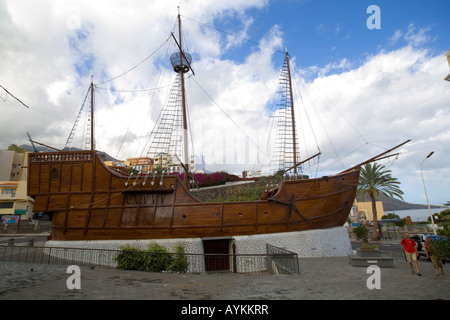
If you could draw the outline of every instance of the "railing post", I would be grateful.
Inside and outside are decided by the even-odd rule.
[[[48,259],[47,264],[50,264],[51,252],[52,247],[50,247],[49,250]]]
[[[233,254],[233,273],[237,273],[237,265],[236,260],[237,262],[236,255],[236,246],[234,242],[233,242],[232,246]]]

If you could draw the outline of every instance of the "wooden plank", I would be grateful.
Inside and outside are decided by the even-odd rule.
[[[104,226],[106,225],[107,217],[108,219],[109,208],[111,201],[111,197],[112,179],[112,175],[109,175],[109,180],[108,195],[107,202],[106,206],[105,211],[103,222],[102,226],[103,225]]]
[[[86,236],[92,212],[93,205],[96,188],[95,182],[96,180],[96,166],[97,160],[95,156],[93,160],[92,158],[91,178],[91,190],[90,201],[87,214],[86,217],[85,228],[84,232]]]
[[[174,194],[171,209],[171,214],[170,229],[170,233],[172,232],[173,224],[174,223],[175,209],[176,198],[177,192],[174,192]],[[179,181],[176,181],[176,185],[178,182]],[[155,214],[156,216],[156,212],[155,210]],[[177,185],[174,186],[177,187]],[[162,201],[161,202],[162,204]]]

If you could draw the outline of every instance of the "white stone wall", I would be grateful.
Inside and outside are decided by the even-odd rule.
[[[268,234],[244,236],[236,236],[232,238],[235,245],[237,255],[254,254],[266,254],[266,243],[298,254],[298,258],[334,257],[332,256],[347,256],[352,253],[352,249],[347,229],[344,227],[336,227],[334,228],[294,232]],[[184,247],[187,254],[203,254],[203,243],[201,238],[187,238],[185,239],[165,239],[143,240],[107,240],[85,241],[55,241],[51,240],[46,242],[46,247],[118,250],[124,245],[129,244],[130,246],[145,250],[150,243],[156,243],[167,248],[169,252],[174,252],[174,248],[176,244],[181,243]],[[187,272],[205,272],[204,261],[203,256],[195,257],[195,267],[193,262]],[[238,273],[239,269],[248,270],[247,263],[252,263],[253,260],[244,256],[236,260]],[[264,260],[260,260],[255,267],[255,271],[265,269]],[[93,258],[86,257],[86,262]],[[230,265],[232,266],[232,258],[230,258]]]
[[[327,257],[338,256],[346,256],[352,253],[352,249],[348,233],[345,227],[335,227],[335,228],[311,230],[306,231],[270,234],[245,236],[235,236],[234,240],[236,247],[236,254],[261,254],[266,253],[266,243],[298,254],[299,258]]]
[[[120,248],[128,244],[133,247],[145,250],[147,249],[149,244],[156,243],[167,248],[169,252],[175,252],[174,248],[179,242],[183,245],[187,254],[203,254],[203,244],[201,238],[188,238],[186,239],[171,239],[131,240],[102,240],[70,241],[60,241],[50,240],[45,243],[46,247],[86,249],[115,250],[120,250]],[[204,272],[205,268],[204,264],[204,260],[202,256],[195,257],[191,257],[192,262],[189,266],[187,273],[193,273]],[[83,252],[83,256],[82,260],[86,263],[94,263],[102,253],[94,250],[91,252],[87,251]],[[66,252],[59,250],[55,250],[51,251],[47,249],[47,252],[54,256],[58,256],[60,258],[65,258]],[[111,266],[115,266],[118,264],[110,258],[106,265]]]
[[[186,253],[203,253],[203,246],[201,238],[184,238],[182,239],[156,239],[134,240],[96,240],[74,241],[59,241],[51,240],[46,242],[45,247],[81,248],[92,249],[118,250],[122,247],[128,244],[133,247],[145,250],[150,243],[156,243],[167,248],[169,252],[173,252],[176,245],[180,242],[184,247]]]

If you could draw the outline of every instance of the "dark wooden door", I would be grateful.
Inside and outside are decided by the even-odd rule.
[[[229,255],[229,239],[222,239],[218,240],[203,240],[204,251],[205,257],[205,267],[206,271],[217,271],[230,270]]]

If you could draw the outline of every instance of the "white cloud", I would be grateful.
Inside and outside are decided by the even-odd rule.
[[[406,31],[399,29],[395,30],[394,34],[387,40],[390,45],[396,45],[402,40],[407,44],[415,47],[419,47],[429,43],[435,39],[430,35],[431,28],[427,27],[417,28],[412,22],[408,26]]]
[[[399,29],[395,31],[393,35],[389,38],[389,43],[391,44],[395,44],[401,39],[403,35],[401,29],[400,31]]]
[[[431,39],[429,35],[426,33],[430,31],[430,28],[420,28],[417,30],[413,23],[408,26],[408,30],[403,38],[407,41],[412,45],[417,46],[423,45],[425,43],[430,41]]]
[[[350,70],[353,64],[346,58],[344,58],[339,61],[331,62],[330,61],[327,65],[320,67],[316,65],[301,70],[301,76],[309,80],[310,79],[314,79],[317,77],[322,77],[330,74],[331,73],[341,73],[345,71]]]
[[[431,185],[442,185],[450,175],[450,169],[445,159],[450,149],[450,113],[448,106],[450,95],[448,84],[441,79],[445,69],[445,53],[435,56],[431,55],[428,50],[415,48],[409,45],[400,49],[371,56],[359,67],[339,74],[319,76],[312,82],[307,84],[307,88],[322,118],[323,126],[317,120],[316,127],[321,127],[328,132],[331,142],[322,132],[321,139],[323,143],[332,143],[343,159],[344,167],[362,161],[370,155],[375,155],[387,148],[408,139],[413,139],[410,143],[401,148],[402,153],[395,165],[391,169],[403,183],[419,183],[417,172],[418,165],[430,151],[435,150],[435,162],[429,161],[428,165],[441,172],[441,176],[429,177]],[[444,202],[447,190],[433,189],[436,198],[442,199],[438,203]],[[423,203],[423,200],[410,192],[407,198],[410,202]],[[411,185],[406,185],[407,190],[413,189]],[[352,157],[345,157],[348,153]]]
[[[8,88],[30,106],[31,110],[21,109],[11,99],[1,106],[5,109],[4,117],[0,118],[1,136],[1,147],[6,147],[11,143],[26,143],[26,131],[30,131],[36,139],[49,144],[63,146],[81,105],[90,81],[90,76],[94,74],[94,83],[100,82],[122,73],[140,61],[168,38],[170,31],[174,30],[179,1],[164,1],[164,3],[153,1],[126,1],[114,3],[110,1],[34,1],[19,0],[15,1],[1,1],[0,6],[0,36],[2,40],[0,44],[0,58],[2,70],[0,77],[0,83]],[[206,23],[211,23],[218,17],[224,18],[228,15],[245,17],[245,10],[249,8],[259,8],[265,5],[266,1],[249,1],[233,0],[228,2],[204,1],[187,1],[181,4],[181,14]],[[220,57],[220,43],[216,41],[217,32],[206,30],[199,24],[192,21],[184,20],[183,26],[186,36],[197,41],[190,49],[200,57]],[[153,59],[149,59],[145,67],[132,73],[133,77],[121,78],[113,83],[116,88],[123,89],[148,88],[149,75],[153,73]],[[125,105],[144,107],[146,102],[141,95],[124,94],[115,94],[114,99],[123,100]],[[131,123],[129,107],[127,113],[120,113],[121,119],[125,126]],[[61,128],[60,134],[45,135],[43,128]],[[240,33],[243,37],[251,22],[246,20]],[[15,127],[9,127],[11,117],[15,119]],[[54,120],[58,122],[58,126],[53,125]]]

